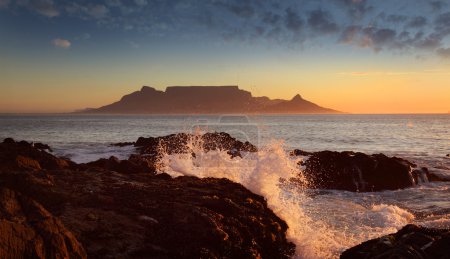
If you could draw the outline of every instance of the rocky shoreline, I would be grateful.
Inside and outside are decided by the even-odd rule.
[[[136,142],[115,144],[119,146],[134,145],[139,152],[125,161],[113,157],[82,164],[74,163],[68,159],[56,157],[46,151],[51,149],[48,145],[38,143],[18,142],[8,137],[0,145],[0,258],[6,258],[154,258],[289,258],[295,254],[295,245],[287,240],[286,233],[289,226],[268,207],[264,197],[254,194],[241,185],[226,179],[186,177],[173,178],[165,173],[157,173],[157,164],[162,147],[166,153],[195,153],[185,147],[193,136],[188,134],[175,134],[156,138],[139,138]],[[294,150],[291,155],[309,157],[300,164],[316,188],[362,191],[391,190],[410,187],[424,181],[440,181],[433,174],[404,159],[386,156],[382,154],[368,155],[362,153],[325,151],[313,153]],[[348,250],[342,254],[342,258],[371,258],[383,256],[406,255],[410,258],[449,257],[450,252],[445,250],[450,241],[449,230],[435,230],[412,226],[407,226],[395,234],[369,241]],[[206,151],[216,149],[227,150],[231,157],[240,157],[246,152],[256,152],[257,148],[250,143],[238,141],[226,133],[208,133],[196,139]]]

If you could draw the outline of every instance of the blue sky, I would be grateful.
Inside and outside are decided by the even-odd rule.
[[[273,98],[288,98],[299,92],[332,106],[341,105],[326,98],[326,92],[350,91],[351,79],[344,76],[413,73],[414,86],[419,81],[437,96],[448,93],[444,86],[450,60],[450,3],[445,1],[417,0],[374,1],[370,0],[231,1],[219,0],[161,1],[139,0],[68,1],[36,0],[0,0],[0,76],[0,85],[4,97],[0,112],[23,111],[61,111],[105,104],[145,84],[162,89],[169,85],[214,84],[237,84],[257,95],[267,95]],[[62,101],[44,104],[40,100],[49,93],[60,94]],[[370,112],[357,107],[355,101],[353,106],[332,107],[337,109]],[[17,100],[21,95],[29,98],[26,105]],[[443,105],[423,112],[450,109]],[[436,98],[428,101],[442,103],[448,100]],[[368,89],[376,83],[373,78],[367,85]],[[336,82],[336,88],[330,88],[330,82]],[[91,97],[82,98],[87,91]],[[431,76],[442,78],[437,82]]]

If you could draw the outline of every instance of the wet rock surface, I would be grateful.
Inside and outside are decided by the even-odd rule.
[[[420,182],[427,182],[430,175],[426,168],[414,169],[416,165],[404,159],[396,157],[389,157],[383,154],[377,154],[369,155],[357,152],[345,152],[323,151],[311,153],[297,150],[290,154],[295,155],[310,156],[300,164],[305,167],[304,172],[307,178],[312,182],[312,186],[317,188],[334,189],[365,192],[370,191],[393,190],[404,188],[411,187]]]
[[[414,225],[407,225],[396,233],[385,236],[375,239],[367,241],[359,245],[345,251],[341,254],[341,258],[344,259],[350,258],[355,259],[380,258],[436,258],[450,258],[450,229],[435,229],[422,227]]]
[[[156,174],[139,170],[126,170],[131,160],[141,161],[139,155],[123,161],[112,158],[79,165],[66,160],[68,166],[56,166],[59,159],[28,144],[12,141],[7,141],[0,145],[0,188],[10,195],[2,195],[3,203],[20,204],[20,208],[25,207],[23,199],[37,208],[31,212],[17,209],[15,205],[10,210],[17,214],[12,219],[2,211],[2,224],[15,218],[22,217],[17,227],[24,228],[23,232],[15,232],[5,227],[7,235],[0,235],[1,252],[5,255],[33,257],[35,253],[45,254],[43,258],[58,258],[62,257],[81,258],[87,256],[91,258],[287,258],[294,254],[295,246],[286,240],[287,224],[269,209],[263,197],[253,194],[241,185],[225,179],[186,177],[171,178],[168,174]],[[35,165],[19,166],[16,161],[17,156],[36,161],[40,168]],[[50,230],[38,228],[39,222],[27,214],[43,216],[45,224]],[[42,251],[35,252],[29,245],[33,247],[43,244]],[[18,234],[10,238],[13,232]]]

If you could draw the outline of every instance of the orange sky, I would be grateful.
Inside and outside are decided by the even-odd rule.
[[[306,65],[302,62],[286,59],[284,64],[274,63],[241,63],[238,67],[220,66],[206,69],[202,66],[194,63],[189,67],[189,61],[167,69],[163,67],[150,70],[151,65],[138,64],[139,69],[126,69],[122,66],[112,65],[107,69],[61,63],[61,66],[41,67],[37,64],[29,64],[18,71],[2,65],[0,108],[0,112],[6,113],[13,112],[25,113],[36,112],[67,112],[88,107],[98,107],[118,100],[124,95],[137,90],[143,85],[150,85],[162,90],[171,85],[224,85],[237,84],[241,88],[252,92],[254,96],[289,99],[298,93],[304,98],[325,107],[352,113],[446,113],[450,111],[450,66],[444,62],[432,62],[428,65],[413,66],[408,69],[400,69],[401,65],[386,69],[383,64],[373,64],[363,67],[359,71],[360,64],[346,63],[341,69],[339,65],[328,63],[326,67],[319,63]]]

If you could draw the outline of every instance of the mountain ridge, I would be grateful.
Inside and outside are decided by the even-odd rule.
[[[144,86],[139,90],[122,96],[119,101],[96,108],[91,108],[80,111],[74,113],[99,114],[213,114],[226,113],[230,114],[237,113],[276,114],[328,114],[343,113],[339,111],[323,107],[304,99],[298,94],[294,96],[291,100],[275,99],[271,99],[265,96],[257,97],[253,97],[251,92],[241,89],[236,85],[226,85],[222,86],[168,86],[165,91],[158,90],[149,86]]]

